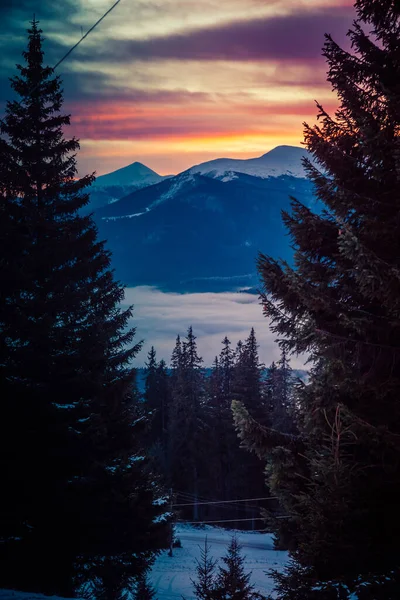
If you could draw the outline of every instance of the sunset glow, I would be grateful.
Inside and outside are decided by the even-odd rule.
[[[326,67],[322,52],[325,32],[331,33],[340,44],[346,45],[346,34],[354,15],[350,2],[329,0],[276,0],[269,3],[253,0],[244,4],[236,0],[223,0],[217,5],[209,0],[165,0],[148,4],[141,1],[133,3],[123,0],[104,22],[60,67],[65,89],[65,107],[72,116],[71,133],[81,140],[79,159],[80,174],[95,170],[99,175],[135,161],[143,162],[161,174],[176,173],[194,164],[220,156],[243,158],[261,155],[279,144],[301,145],[303,135],[303,121],[314,122],[316,113],[314,100],[321,102],[328,111],[335,111],[336,99],[326,80]],[[46,60],[53,65],[80,36],[111,4],[105,0],[67,0],[64,18],[50,3],[37,14],[46,38]],[[9,17],[14,34],[12,50],[2,62],[3,80],[18,61],[23,45],[21,40],[30,15],[24,15],[21,9]],[[11,93],[4,81],[0,98],[2,107]]]

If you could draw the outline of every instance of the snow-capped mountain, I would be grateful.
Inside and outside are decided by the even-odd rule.
[[[306,174],[302,162],[303,157],[310,157],[307,151],[303,148],[291,146],[279,146],[260,157],[245,160],[237,159],[221,158],[202,163],[194,166],[176,176],[161,176],[140,162],[135,162],[127,166],[97,178],[90,190],[90,203],[85,211],[96,210],[121,199],[140,189],[155,185],[167,179],[174,179],[174,185],[172,189],[168,191],[168,195],[173,195],[186,176],[193,175],[201,175],[227,182],[237,178],[240,173],[263,179],[285,176],[300,178],[305,178]]]
[[[245,287],[258,286],[256,259],[259,251],[291,261],[292,251],[281,220],[281,209],[290,210],[290,194],[309,206],[314,204],[312,184],[307,178],[287,175],[260,177],[237,172],[234,177],[217,177],[194,173],[189,170],[180,174],[134,192],[116,202],[104,206],[94,213],[101,239],[106,239],[113,254],[113,263],[118,279],[128,286],[143,285],[154,285],[166,290],[181,292],[224,291]]]
[[[85,212],[94,210],[111,203],[115,202],[134,191],[156,184],[165,178],[138,161],[127,166],[107,174],[98,177],[92,185],[90,189],[90,204],[86,207]]]
[[[205,162],[192,167],[188,171],[194,174],[199,174],[227,181],[236,177],[236,173],[242,173],[262,178],[285,176],[292,176],[298,178],[305,178],[306,174],[301,159],[305,157],[310,158],[309,153],[303,148],[291,146],[279,146],[260,157],[251,159],[236,159],[222,158]]]

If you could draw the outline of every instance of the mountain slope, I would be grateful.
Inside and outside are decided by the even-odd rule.
[[[95,216],[101,238],[106,238],[113,253],[113,262],[118,278],[126,285],[157,285],[166,290],[183,291],[220,291],[258,284],[255,262],[259,250],[290,260],[292,253],[281,220],[280,210],[289,208],[289,195],[292,194],[309,206],[314,202],[311,184],[307,179],[286,176],[262,178],[236,172],[235,177],[223,180],[195,173],[190,170],[152,186],[136,191],[116,202],[96,211]]]

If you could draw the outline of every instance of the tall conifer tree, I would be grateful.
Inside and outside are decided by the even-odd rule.
[[[170,461],[170,480],[174,488],[191,494],[196,498],[198,497],[206,469],[204,453],[202,447],[204,442],[206,397],[205,390],[205,377],[202,367],[203,359],[198,355],[196,338],[190,326],[186,337],[182,343],[178,336],[171,360],[172,372],[171,398],[170,403],[168,436]],[[193,510],[193,518],[198,519],[198,512],[196,504]]]
[[[231,399],[242,402],[252,416],[263,421],[266,415],[264,403],[262,380],[262,366],[259,360],[258,345],[253,327],[244,343],[238,342],[236,351],[231,390]],[[262,497],[264,492],[264,464],[256,457],[251,455],[242,448],[237,452],[236,465],[235,486],[236,490],[235,497],[244,498]]]
[[[399,547],[400,521],[398,509],[400,498],[400,410],[399,406],[400,374],[400,258],[400,4],[394,0],[358,0],[355,5],[358,17],[349,33],[353,52],[343,50],[327,35],[324,51],[329,67],[328,78],[340,98],[340,108],[333,117],[318,104],[320,126],[305,126],[306,145],[316,162],[306,161],[307,171],[326,210],[318,215],[294,199],[291,213],[283,217],[296,248],[293,267],[261,254],[258,267],[264,284],[263,307],[287,350],[310,353],[315,366],[297,398],[302,413],[300,436],[280,436],[259,427],[236,405],[237,421],[243,435],[251,439],[260,452],[269,453],[278,442],[292,467],[280,471],[281,479],[277,488],[285,502],[296,541],[293,564],[287,573],[277,576],[280,600],[347,598],[354,592],[360,600],[394,599],[400,595]]]
[[[133,311],[119,309],[124,288],[114,281],[109,253],[97,238],[97,230],[90,216],[82,216],[78,210],[88,203],[87,188],[94,176],[77,179],[75,152],[80,148],[77,140],[64,138],[63,130],[70,122],[69,116],[60,113],[63,99],[60,80],[43,62],[42,35],[35,19],[30,29],[25,61],[10,83],[20,99],[7,103],[5,119],[1,121],[0,158],[0,249],[2,276],[0,295],[0,393],[2,406],[1,457],[2,484],[0,538],[2,568],[0,585],[72,596],[75,584],[88,583],[87,577],[105,582],[118,577],[120,584],[129,584],[162,543],[162,527],[152,522],[161,509],[153,505],[154,490],[143,466],[137,432],[141,425],[133,399],[135,381],[130,362],[141,346],[133,343],[136,330],[127,327]]]

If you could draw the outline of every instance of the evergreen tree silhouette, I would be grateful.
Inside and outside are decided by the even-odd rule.
[[[82,216],[80,209],[88,203],[87,188],[94,179],[92,175],[78,179],[75,154],[79,147],[78,140],[63,137],[71,118],[61,113],[63,98],[60,79],[43,63],[42,32],[34,19],[28,34],[28,47],[18,75],[10,81],[19,99],[8,103],[5,116],[0,125],[0,183],[1,195],[0,256],[3,277],[0,293],[0,393],[2,405],[1,460],[2,481],[0,534],[2,586],[69,596],[90,577],[110,580],[112,573],[128,585],[145,567],[163,543],[165,525],[154,522],[161,509],[152,503],[158,492],[141,457],[140,438],[142,419],[136,400],[135,374],[130,364],[142,345],[134,342],[135,329],[128,326],[133,309],[120,310],[124,288],[114,280],[110,265],[110,254],[97,238],[97,230],[90,216]]]

